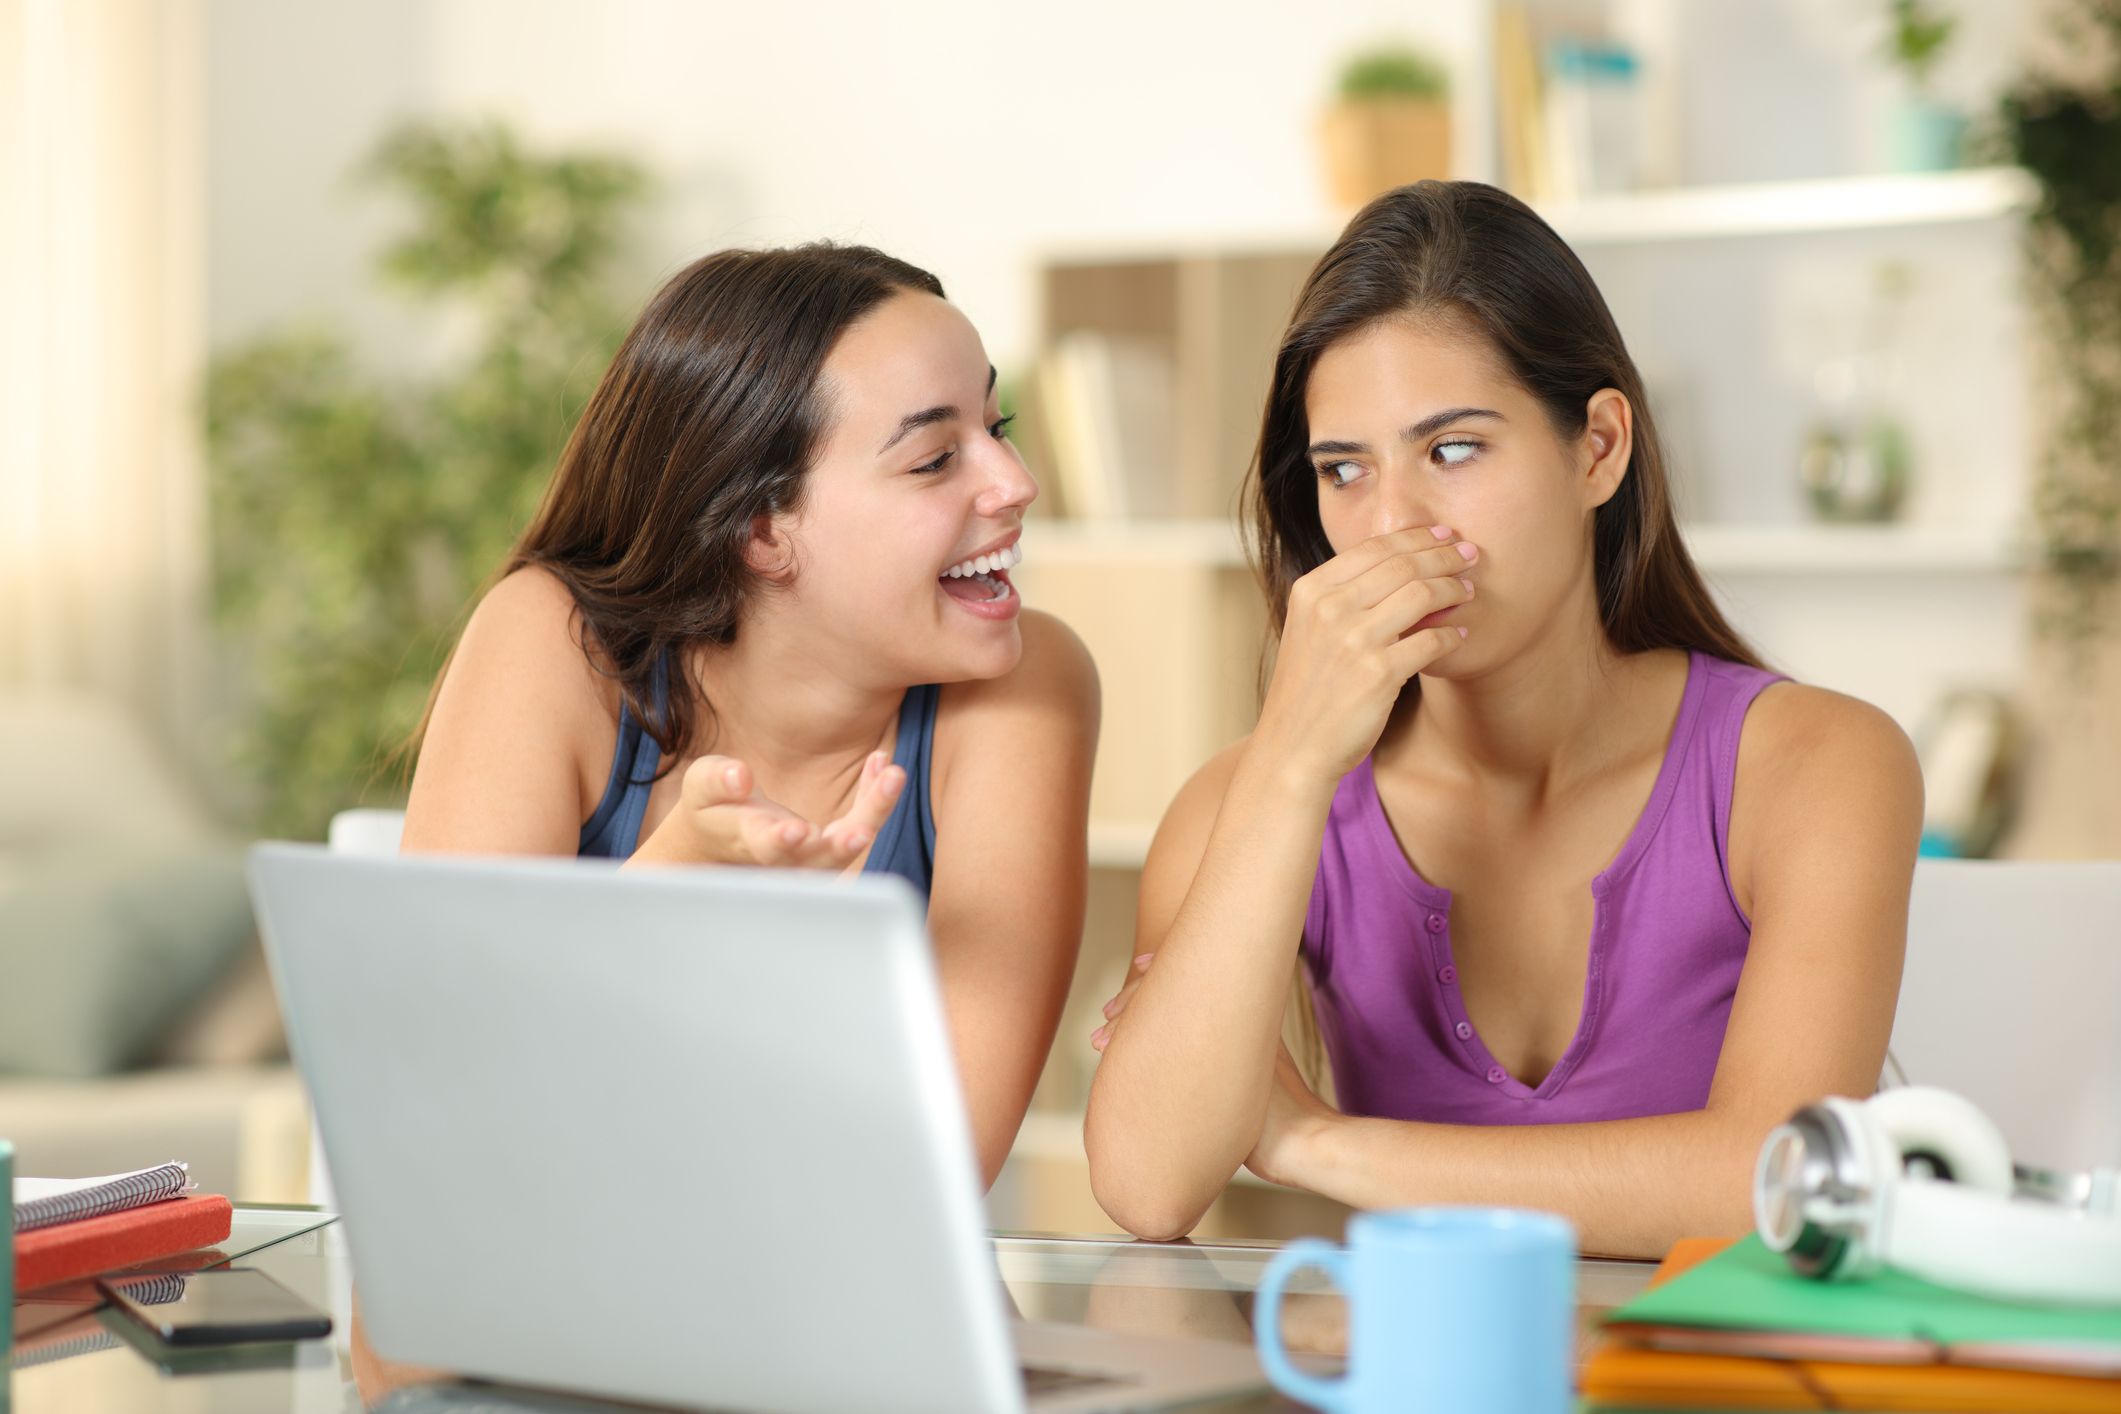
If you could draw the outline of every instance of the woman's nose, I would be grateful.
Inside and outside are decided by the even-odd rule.
[[[1394,475],[1388,470],[1379,475],[1379,488],[1372,507],[1375,519],[1372,529],[1373,535],[1384,535],[1435,523],[1433,508],[1428,505],[1411,477]]]
[[[1037,497],[1039,487],[1013,446],[1005,441],[995,441],[987,458],[989,481],[976,498],[974,511],[983,516],[992,517],[1023,510]]]

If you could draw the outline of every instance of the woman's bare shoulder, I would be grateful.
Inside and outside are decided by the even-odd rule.
[[[1152,839],[1143,873],[1143,917],[1156,913],[1167,923],[1198,871],[1209,838],[1234,775],[1250,743],[1249,734],[1214,755],[1187,780],[1166,809]]]
[[[1785,682],[1768,686],[1753,702],[1741,733],[1729,820],[1730,875],[1741,906],[1753,917],[1764,889],[1788,894],[1826,869],[1847,868],[1900,888],[1912,864],[1923,812],[1923,785],[1917,756],[1906,734],[1888,714],[1858,699],[1817,687]]]
[[[1908,736],[1888,714],[1863,700],[1815,686],[1785,681],[1764,688],[1747,713],[1740,740],[1738,770],[1741,783],[1750,775],[1781,782],[1842,777],[1869,785],[1914,782],[1919,789],[1919,769]]]
[[[487,593],[470,616],[438,690],[415,770],[406,837],[428,848],[527,848],[548,852],[580,825],[585,799],[592,803],[611,755],[618,708],[617,685],[590,662],[573,597],[559,578],[534,566],[513,572]]]

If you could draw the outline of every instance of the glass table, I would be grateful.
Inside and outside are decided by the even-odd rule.
[[[353,1345],[352,1278],[342,1228],[334,1216],[307,1210],[239,1209],[230,1241],[219,1245],[231,1264],[261,1269],[334,1317],[331,1339],[251,1352],[246,1369],[163,1364],[136,1349],[124,1317],[77,1292],[70,1302],[26,1303],[18,1307],[12,1414],[401,1414],[571,1414],[612,1408],[587,1401],[437,1381],[433,1373],[386,1365]],[[1150,1243],[999,1233],[993,1238],[1001,1277],[1023,1317],[1162,1335],[1180,1335],[1250,1344],[1251,1294],[1276,1243]],[[1329,1370],[1344,1337],[1342,1304],[1316,1272],[1304,1272],[1292,1283],[1284,1323],[1291,1346],[1312,1352],[1322,1373]],[[1578,1296],[1584,1326],[1644,1288],[1654,1267],[1649,1263],[1586,1259],[1578,1264]],[[1273,1411],[1300,1408],[1270,1393],[1193,1409],[1224,1411]]]

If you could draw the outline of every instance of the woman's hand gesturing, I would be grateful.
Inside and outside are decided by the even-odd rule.
[[[1272,758],[1336,783],[1373,748],[1405,683],[1431,663],[1460,646],[1467,630],[1451,624],[1417,628],[1424,618],[1472,600],[1475,588],[1465,573],[1478,559],[1478,550],[1441,526],[1390,533],[1360,543],[1297,580],[1292,587],[1273,676],[1253,741],[1271,743]]]
[[[702,757],[686,769],[680,799],[634,857],[644,862],[723,864],[844,869],[859,859],[891,812],[906,783],[906,772],[879,750],[865,760],[853,803],[841,817],[823,826],[810,822],[760,793],[750,768],[741,760],[717,756]]]

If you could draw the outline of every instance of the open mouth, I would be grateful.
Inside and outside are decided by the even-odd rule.
[[[1007,574],[1009,569],[1022,561],[1020,545],[1011,545],[991,553],[974,557],[948,568],[939,579],[944,591],[952,597],[967,603],[991,603],[1007,599],[1015,592]]]

